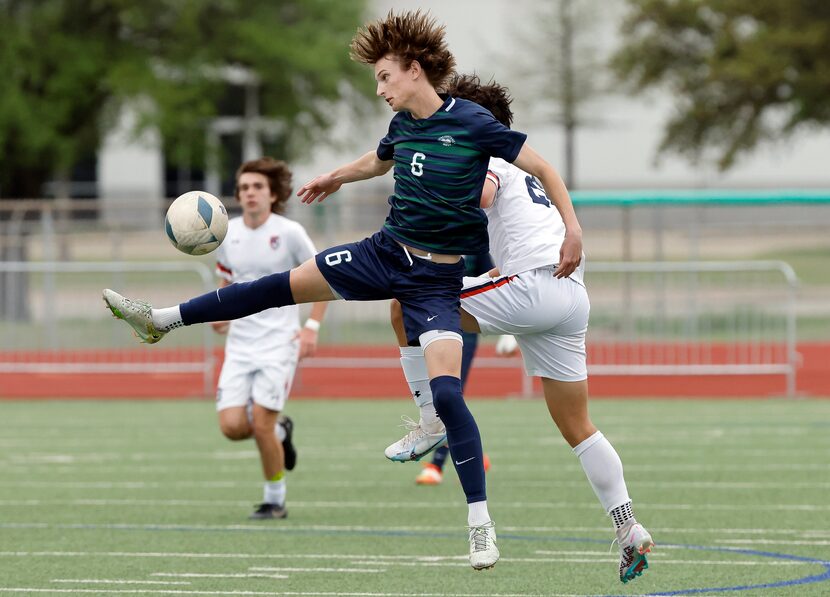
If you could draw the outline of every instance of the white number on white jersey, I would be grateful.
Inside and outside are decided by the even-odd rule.
[[[351,251],[345,250],[332,253],[325,256],[325,262],[330,266],[335,266],[343,262],[350,262],[352,259]]]
[[[423,173],[423,163],[426,159],[426,155],[419,152],[413,154],[411,165],[411,173],[415,176],[421,177]]]

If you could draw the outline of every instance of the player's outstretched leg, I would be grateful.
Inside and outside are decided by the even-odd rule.
[[[154,326],[152,315],[152,306],[147,302],[129,299],[110,289],[104,289],[103,294],[103,300],[115,318],[123,320],[131,327],[142,342],[150,344],[157,343],[162,339],[166,332],[160,331]]]
[[[648,567],[645,554],[651,551],[654,543],[650,535],[634,517],[620,457],[611,444],[593,424],[588,414],[588,400],[587,381],[565,382],[542,377],[542,383],[547,405],[552,418],[577,457],[594,492],[606,512],[613,520],[620,549],[620,580],[625,583],[641,575]]]

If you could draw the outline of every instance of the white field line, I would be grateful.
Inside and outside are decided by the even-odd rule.
[[[115,530],[144,529],[150,528],[175,530],[181,528],[208,531],[246,531],[277,532],[282,529],[257,525],[180,525],[140,524],[48,523],[34,523],[0,522],[0,529],[79,529],[94,528]],[[660,527],[659,531],[664,536],[668,534],[745,535],[793,535],[807,539],[830,539],[830,531],[806,529],[721,528],[719,529],[686,527],[682,528]],[[381,526],[359,525],[297,525],[285,528],[297,531],[378,532],[447,533],[446,526]],[[501,533],[589,533],[610,536],[613,531],[607,527],[513,526],[499,526]],[[0,552],[8,554],[17,552]]]
[[[395,556],[360,554],[349,555],[343,554],[225,554],[110,552],[0,552],[0,556],[83,557],[152,557],[170,559],[270,559],[293,560],[340,560],[355,564],[374,566],[450,566],[469,567],[467,555],[435,556],[399,555]],[[271,577],[266,572],[315,572],[320,571],[331,572],[354,571],[368,572],[370,569],[348,569],[325,567],[300,568],[257,566],[248,568],[253,573],[221,574],[181,573],[151,573],[155,577],[194,578],[218,578]],[[523,563],[578,563],[595,564],[601,562],[618,563],[618,556],[595,552],[583,552],[587,554],[597,554],[593,557],[549,557],[572,552],[538,550],[534,552],[546,557],[501,558],[504,562]],[[817,564],[813,562],[765,560],[696,560],[664,559],[660,557],[658,561],[662,564],[693,565],[697,563],[709,563],[728,566],[796,566]],[[748,557],[741,554],[732,554],[737,557]],[[650,555],[658,556],[660,552]],[[384,570],[371,569],[376,572]]]
[[[288,576],[274,573],[295,572],[313,572],[356,573],[367,573],[372,574],[385,572],[385,570],[376,569],[354,568],[303,568],[281,567],[249,567],[249,573],[241,573],[236,575],[236,577],[288,578]],[[156,572],[149,575],[155,577],[170,577],[197,578],[201,577],[212,578],[226,577],[231,578],[235,575],[225,575],[193,573],[180,573]]]
[[[49,582],[58,583],[96,584],[126,584],[149,585],[181,585],[188,586],[192,584],[188,581],[165,581],[143,580],[115,579],[53,579]]]
[[[0,500],[0,507],[17,506],[81,506],[190,507],[203,507],[212,509],[218,506],[239,507],[249,506],[249,501],[224,500],[189,500],[123,499],[83,499],[65,500],[25,499],[23,500]],[[752,505],[728,504],[672,504],[637,502],[640,509],[668,510],[705,511],[766,511],[807,512],[830,511],[830,504],[774,504]],[[449,508],[456,506],[458,502],[438,502],[434,501],[416,502],[325,501],[291,501],[291,507],[298,508],[353,509],[422,509]],[[589,503],[551,502],[510,502],[499,505],[503,509],[597,509],[596,504]],[[111,528],[119,528],[116,524]]]
[[[691,566],[700,564],[707,565],[764,567],[769,566],[796,566],[814,565],[818,563],[812,562],[786,561],[737,561],[733,562],[721,560],[659,560],[659,564]],[[556,563],[586,564],[609,563],[619,563],[619,557],[603,557],[601,558],[500,558],[502,562],[543,564]],[[469,567],[469,563],[461,562],[396,562],[388,564],[391,566],[406,567]],[[370,561],[357,561],[353,563],[361,563],[370,564]]]
[[[323,572],[327,573],[331,572],[336,573],[344,572],[349,573],[383,573],[387,571],[384,569],[351,568],[309,567],[302,568],[290,567],[250,567],[249,571],[255,571],[292,572]],[[373,561],[372,565],[376,565],[378,563]]]
[[[215,482],[82,482],[75,481],[54,482],[21,480],[0,482],[0,487],[15,488],[40,488],[107,489],[153,489],[166,488],[222,489],[261,486],[260,482],[241,483],[233,481]],[[733,481],[729,482],[713,481],[647,481],[637,480],[637,486],[650,487],[691,489],[740,490],[778,489],[830,489],[830,482],[747,482]],[[305,488],[320,487],[345,488],[374,487],[400,487],[400,481],[328,481],[306,480],[301,483]],[[587,483],[583,480],[567,481],[511,481],[510,486],[515,489],[530,488],[582,488]]]
[[[155,452],[96,452],[92,453],[40,452],[16,452],[4,455],[0,460],[0,465],[31,465],[126,463],[205,463],[243,461],[258,459],[257,451],[221,452],[208,453],[200,452],[179,452],[172,449]],[[741,448],[740,444],[733,446],[724,446],[718,443],[717,447],[733,456],[758,457],[780,459],[785,456],[789,460],[796,461],[804,455],[815,456],[817,447],[813,445],[801,447]],[[388,463],[371,464],[378,459],[373,455],[381,452],[382,446],[341,446],[342,452],[356,454],[352,461],[367,462],[366,466],[372,470],[388,469]],[[306,453],[312,450],[304,450],[304,455],[315,469],[338,469],[352,466],[331,461],[329,452],[321,452],[319,457]],[[666,439],[653,442],[661,446],[660,456],[675,456],[685,459],[689,454],[689,448],[680,447],[674,448],[665,447]],[[654,450],[649,447],[639,448],[644,441],[639,440],[625,448],[627,453],[646,451],[651,454]],[[779,464],[785,470],[798,470],[798,465]],[[730,465],[707,467],[707,470],[722,470]],[[556,451],[565,450],[566,445],[562,442],[562,446],[552,446]],[[508,459],[514,462],[520,460],[518,453]],[[694,448],[698,452],[702,444],[695,441]],[[554,469],[556,462],[550,462],[548,468]],[[771,466],[764,463],[758,463],[753,466]],[[538,466],[524,465],[538,471]],[[508,450],[501,452],[506,456],[512,452]],[[746,470],[742,466],[734,470]],[[523,466],[518,461],[514,466]],[[362,459],[361,454],[368,455]]]
[[[288,579],[289,575],[279,574],[270,574],[251,572],[253,573],[189,573],[183,572],[181,573],[152,573],[151,576],[181,578],[258,578],[283,579]]]
[[[747,545],[797,545],[820,546],[826,546],[830,545],[830,541],[826,540],[790,540],[768,539],[717,539],[715,543],[721,543]]]
[[[682,528],[660,527],[659,531],[662,536],[673,535],[692,535],[705,534],[710,542],[713,535],[753,535],[770,536],[781,535],[794,536],[805,541],[830,539],[830,531],[798,529],[729,528],[703,529],[686,527]],[[289,528],[296,531],[374,532],[447,533],[445,526],[380,526],[358,525],[297,525]],[[131,525],[125,524],[51,523],[25,523],[5,522],[0,524],[1,529],[62,529],[95,528],[115,530],[142,529],[181,529],[184,525]],[[598,527],[524,526],[500,526],[500,533],[567,533],[611,535],[612,530],[604,526]],[[278,532],[279,529],[257,525],[187,525],[186,528],[207,531],[237,531]],[[718,539],[722,543],[739,543],[742,539]],[[661,549],[686,549],[681,546],[661,546]],[[25,552],[7,552],[0,552],[0,556],[8,556]],[[563,554],[578,554],[591,552],[570,552],[558,551]],[[771,539],[765,539],[771,544],[784,542]]]
[[[714,472],[732,472],[739,473],[762,472],[779,472],[784,474],[796,472],[830,471],[830,463],[795,463],[789,464],[771,464],[721,465],[715,464],[709,465],[688,463],[684,464],[659,465],[649,464],[626,464],[626,472],[661,472],[670,474],[700,472],[708,475]],[[514,461],[509,463],[510,474],[530,472],[536,475],[545,475],[551,477],[571,472],[582,474],[581,466],[568,463],[550,463],[544,467],[533,466]],[[49,475],[54,478],[64,475],[76,477],[79,473],[78,463],[49,464]],[[172,468],[164,463],[155,465],[130,465],[132,475],[168,473]],[[35,465],[31,463],[17,463],[13,465],[3,462],[0,458],[0,469],[7,475],[11,473],[30,476]],[[349,466],[343,465],[313,466],[309,465],[308,470],[316,475],[349,470]],[[212,465],[209,473],[214,476],[226,474],[230,476],[238,475],[238,467],[230,466]],[[120,465],[99,465],[94,466],[96,473],[122,474],[124,466]],[[388,465],[384,464],[379,466],[365,465],[360,469],[370,471],[388,471]]]
[[[14,587],[0,587],[0,593],[35,594],[39,593],[58,594],[129,594],[192,595],[229,596],[278,597],[481,597],[481,593],[413,593],[347,592],[277,591],[273,592],[242,590],[227,591],[183,590],[170,589],[162,590],[138,589],[69,589]],[[490,593],[488,597],[592,597],[596,594],[564,594],[556,593],[534,594],[525,593],[517,594]],[[629,597],[646,597],[648,596],[633,594]]]

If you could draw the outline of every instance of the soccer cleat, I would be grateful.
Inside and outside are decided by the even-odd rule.
[[[415,480],[416,484],[421,485],[439,485],[442,481],[443,476],[441,468],[432,463],[428,463],[424,467]]]
[[[152,308],[149,303],[129,299],[109,289],[104,289],[103,294],[103,300],[115,318],[123,320],[132,327],[135,333],[143,343],[153,344],[159,342],[166,333],[156,329],[153,323],[151,312]]]
[[[287,518],[287,511],[283,505],[268,503],[262,503],[257,508],[248,518],[252,520],[279,519],[283,519]]]
[[[284,451],[284,459],[285,469],[289,471],[294,470],[296,463],[297,453],[292,441],[293,431],[293,422],[291,418],[281,414],[278,419],[278,424],[282,425],[285,430],[285,438],[282,443]]]
[[[649,567],[645,554],[649,553],[654,545],[652,538],[642,525],[638,523],[634,519],[630,519],[624,526],[617,530],[617,540],[620,550],[620,561],[619,574],[621,582],[626,583],[641,575]]]
[[[480,570],[492,568],[498,560],[500,555],[496,543],[496,539],[495,524],[491,521],[483,525],[469,528],[470,557],[469,558],[471,566],[476,570]]]
[[[443,427],[438,433],[428,433],[417,423],[407,417],[402,417],[403,425],[410,431],[401,439],[385,448],[385,456],[389,459],[396,462],[417,461],[443,443],[446,439],[446,432]]]

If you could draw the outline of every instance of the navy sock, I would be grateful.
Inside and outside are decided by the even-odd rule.
[[[238,319],[271,308],[295,304],[290,287],[289,279],[290,271],[265,276],[251,282],[233,284],[192,299],[180,305],[180,311],[183,323],[187,325],[206,322]]]
[[[441,445],[434,451],[431,463],[439,468],[443,469],[447,458],[449,454],[449,448],[445,445]]]
[[[468,376],[476,351],[478,342],[479,334],[464,332],[462,334],[463,343],[461,371],[461,382],[462,392],[465,387]],[[442,470],[449,454],[449,448],[445,445],[441,445],[434,451],[431,463]]]
[[[429,381],[433,396],[433,403],[437,413],[445,425],[450,453],[468,503],[486,500],[486,492],[482,445],[478,427],[463,399],[460,379],[452,376],[439,376]]]

